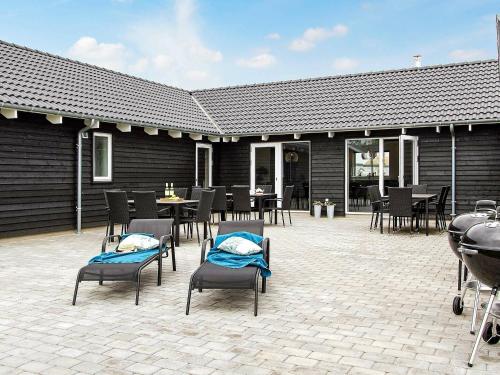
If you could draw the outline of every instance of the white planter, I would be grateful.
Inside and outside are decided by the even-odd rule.
[[[321,216],[322,206],[320,205],[314,205],[314,217],[317,218],[321,218]]]
[[[336,205],[331,205],[327,206],[327,216],[329,219],[333,219],[334,218],[335,206]]]

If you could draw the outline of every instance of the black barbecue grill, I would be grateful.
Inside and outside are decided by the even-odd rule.
[[[471,289],[475,291],[474,305],[470,332],[474,335],[477,312],[479,298],[479,294],[481,290],[480,284],[472,277],[468,277],[468,272],[467,267],[463,267],[462,262],[462,254],[457,250],[462,236],[473,225],[484,222],[490,219],[494,219],[497,211],[488,210],[486,211],[482,211],[462,214],[455,217],[449,225],[448,232],[448,238],[450,246],[454,253],[459,258],[458,267],[458,292],[453,301],[453,312],[457,315],[461,315],[464,307],[464,300],[466,292]],[[463,280],[462,277],[462,269],[463,271]]]
[[[491,293],[480,329],[480,334],[476,339],[468,365],[472,366],[479,344],[481,337],[490,344],[497,343],[500,339],[500,326],[496,324],[496,319],[500,318],[500,302],[494,302],[500,283],[500,221],[488,221],[481,224],[477,224],[468,229],[464,234],[459,246],[463,261],[472,274],[476,277],[479,282],[486,285],[491,288]],[[493,316],[493,322],[488,322],[490,316]]]

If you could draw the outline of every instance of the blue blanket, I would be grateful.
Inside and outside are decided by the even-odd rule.
[[[158,254],[158,249],[153,249],[151,250],[143,250],[132,252],[107,252],[96,256],[89,260],[89,264],[98,263],[106,264],[115,263],[140,263],[144,261],[150,257]]]
[[[271,271],[269,270],[267,262],[265,261],[262,253],[250,255],[238,255],[219,250],[218,247],[223,241],[231,237],[241,237],[251,241],[260,246],[262,246],[263,237],[247,232],[236,232],[228,234],[216,236],[213,248],[209,252],[207,256],[207,261],[220,266],[231,268],[242,268],[248,266],[254,266],[260,268],[262,277],[266,278],[271,276]]]

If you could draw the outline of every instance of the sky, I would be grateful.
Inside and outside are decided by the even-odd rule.
[[[429,65],[497,58],[495,20],[495,14],[500,12],[500,0],[363,0],[359,1],[337,0],[82,0],[0,0],[0,39],[151,80],[187,89],[195,89],[403,68],[412,67],[414,54],[422,54],[422,65]]]

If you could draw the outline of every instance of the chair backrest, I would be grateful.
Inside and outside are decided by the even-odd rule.
[[[211,189],[215,190],[215,195],[214,200],[212,206],[212,210],[217,211],[226,211],[227,209],[227,204],[226,187],[224,186],[213,186],[209,189]]]
[[[183,199],[187,199],[188,189],[189,188],[174,188],[174,194],[178,197],[182,198]]]
[[[256,189],[260,189],[264,192],[262,193],[273,193],[273,186],[271,185],[256,185]]]
[[[191,190],[190,200],[200,200],[202,189],[203,191],[203,188],[198,186],[193,186]]]
[[[450,189],[450,186],[442,186],[438,200],[438,204],[442,206],[446,205],[447,196]]]
[[[134,197],[135,211],[135,218],[140,219],[158,219],[158,209],[156,201],[156,195],[155,191],[133,191],[132,193]]]
[[[160,239],[161,236],[168,235],[172,233],[172,227],[174,220],[172,219],[133,219],[130,223],[128,227],[127,233],[149,233],[154,234],[155,238]]]
[[[288,210],[291,208],[291,204],[294,190],[294,185],[289,185],[287,186],[286,186],[284,191],[282,203],[282,207],[284,210]]]
[[[369,198],[371,202],[379,201],[381,200],[381,196],[379,186],[377,185],[371,185],[367,187],[367,191],[368,197]]]
[[[428,185],[426,184],[420,184],[418,185],[407,185],[412,189],[412,193],[415,194],[427,194],[428,189]]]
[[[107,194],[107,192],[118,191],[123,191],[119,189],[110,189],[108,190],[103,190],[105,202],[105,205],[106,209],[109,209],[109,204]]]
[[[108,203],[109,211],[109,217],[111,222],[117,224],[129,224],[130,220],[128,202],[127,197],[127,193],[124,191],[107,191],[106,194]]]
[[[409,187],[405,188],[391,188],[391,186],[388,190],[389,194],[389,211],[392,216],[411,217],[413,212],[412,197],[412,188]]]
[[[475,205],[475,211],[484,211],[495,210],[496,212],[496,205],[497,207],[496,201],[490,200],[478,200]]]
[[[233,207],[234,211],[239,212],[247,212],[251,211],[251,206],[250,197],[249,186],[232,186],[233,202]]]
[[[263,236],[264,232],[264,220],[250,220],[248,221],[224,221],[220,222],[218,230],[218,235],[221,235],[241,231],[243,231]]]
[[[203,222],[210,221],[210,217],[213,203],[215,195],[215,190],[209,190],[203,189],[199,200],[198,207],[196,213],[196,222]]]

